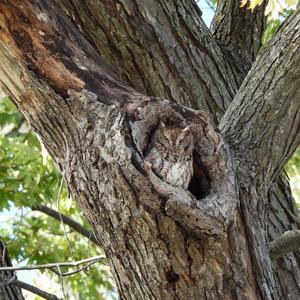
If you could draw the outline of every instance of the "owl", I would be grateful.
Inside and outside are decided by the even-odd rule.
[[[151,163],[153,172],[164,181],[174,186],[187,189],[193,175],[193,146],[194,148],[193,136],[189,125],[184,128],[176,126],[171,126],[169,127],[162,123],[159,126],[155,131],[151,138],[149,149],[145,156],[145,160]]]

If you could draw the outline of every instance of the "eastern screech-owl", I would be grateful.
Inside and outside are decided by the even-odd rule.
[[[151,139],[149,152],[146,154],[145,159],[152,164],[152,168],[155,174],[161,178],[164,181],[174,186],[181,187],[187,189],[193,174],[193,158],[192,154],[194,145],[193,140],[193,136],[189,126],[185,128],[173,126],[168,127],[161,123],[155,131]]]

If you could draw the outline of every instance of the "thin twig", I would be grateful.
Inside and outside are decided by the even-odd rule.
[[[85,264],[92,262],[94,263],[102,261],[106,259],[105,256],[94,256],[96,257],[92,257],[78,261],[72,262],[68,262],[52,263],[40,265],[33,265],[14,267],[0,267],[0,271],[13,271],[30,270],[43,269],[47,269],[63,267],[76,267],[80,265]]]
[[[73,271],[62,273],[62,277],[63,275],[64,277],[72,275],[78,273],[82,271],[86,271],[89,267],[90,268],[91,265],[93,265],[93,262],[88,263],[87,265],[83,266],[82,267],[77,269]]]
[[[73,271],[69,271],[69,272],[62,273],[62,277],[63,275],[64,277],[72,275],[78,273],[82,271],[85,271],[91,267],[94,263],[95,262],[89,262],[91,263],[87,263],[86,265],[79,268]],[[60,276],[60,273],[54,268],[51,268],[49,269],[57,275]]]
[[[64,279],[62,273],[61,267],[58,267],[59,274],[61,283],[61,287],[63,295],[63,297],[65,300],[67,299],[66,297],[64,285]]]
[[[5,250],[6,246],[7,246],[15,240],[19,233],[20,229],[23,219],[24,214],[23,211],[23,207],[20,208],[21,212],[20,219],[17,226],[16,232],[15,232],[13,237],[7,242],[4,242],[4,253],[5,255]],[[4,254],[3,256],[5,256]]]
[[[45,205],[40,205],[38,206],[34,206],[30,209],[35,210],[41,212],[59,221],[62,219],[64,223],[77,232],[86,237],[95,244],[99,246],[99,244],[92,230],[89,230],[71,218]]]
[[[57,208],[59,215],[63,230],[64,234],[70,250],[73,261],[75,261],[75,258],[73,249],[68,236],[66,231],[62,216],[59,206],[59,203],[62,189],[63,185],[63,179],[62,177],[58,193],[57,200]]]

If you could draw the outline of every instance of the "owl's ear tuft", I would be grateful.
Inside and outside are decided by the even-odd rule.
[[[165,123],[161,122],[160,121],[158,129],[163,132],[166,127]]]
[[[193,124],[189,125],[188,126],[184,128],[182,132],[185,132],[183,133],[188,134],[192,132],[191,128],[192,130],[192,125]]]

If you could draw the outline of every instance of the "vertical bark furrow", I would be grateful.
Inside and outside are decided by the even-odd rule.
[[[273,181],[296,148],[300,141],[299,127],[300,123],[299,111],[300,85],[300,12],[298,11],[287,20],[287,24],[280,30],[266,50],[261,54],[249,73],[222,121],[221,128],[233,150],[240,155],[242,164],[257,176],[263,176],[262,180],[267,184]]]
[[[161,196],[150,182],[143,167],[143,158],[139,146],[149,140],[149,136],[162,120],[175,120],[188,124],[193,123],[196,113],[184,108],[158,98],[152,98],[142,95],[115,79],[98,55],[69,22],[59,15],[55,7],[50,7],[51,1],[0,1],[0,24],[3,28],[11,19],[6,17],[8,12],[18,20],[10,25],[34,38],[34,49],[24,49],[14,43],[16,38],[9,30],[0,31],[1,45],[8,44],[11,49],[0,47],[0,58],[6,67],[0,66],[0,78],[15,96],[15,100],[46,143],[49,150],[60,167],[68,185],[94,229],[97,237],[111,261],[116,281],[122,299],[257,299],[288,298],[289,282],[280,280],[282,288],[277,283],[279,277],[272,270],[268,255],[268,241],[266,237],[266,191],[259,190],[259,181],[248,177],[257,175],[246,171],[239,173],[240,193],[243,207],[244,219],[240,220],[238,211],[232,211],[229,217],[221,203],[229,189],[224,189],[224,194],[196,202],[201,208],[203,203],[212,208],[215,218],[226,219],[224,235],[197,234],[196,230],[187,230],[186,224],[172,215],[167,216],[166,203],[170,196]],[[93,15],[98,20],[81,20],[82,28],[91,26],[93,44],[110,57],[125,56],[115,60],[115,70],[119,66],[125,77],[141,85],[142,89],[169,95],[191,105],[202,102],[213,110],[218,120],[238,85],[232,81],[231,69],[227,75],[222,53],[199,18],[192,2],[184,1],[163,2],[135,1],[123,1],[85,1],[83,5],[89,5],[85,16]],[[228,152],[228,160],[223,161],[223,148],[220,136],[215,132],[210,123],[206,123],[205,132],[198,142],[202,149],[207,163],[215,170],[220,163],[227,166],[219,175],[220,182],[213,178],[215,185],[209,196],[214,196],[218,186],[233,186],[236,181],[231,169]],[[36,16],[47,21],[46,31],[51,57],[57,59],[54,64],[63,68],[50,72],[32,58],[45,53],[43,48],[36,47],[44,37],[35,34],[41,25]],[[24,25],[22,15],[27,13],[27,19],[33,20],[31,26]],[[160,108],[160,104],[175,110],[169,115]],[[210,145],[205,139],[204,134],[214,138],[214,144]],[[140,130],[138,137],[133,136],[133,125]],[[215,161],[205,156],[210,150],[214,153]],[[73,80],[61,81],[57,77],[66,75]],[[77,18],[82,18],[79,7],[85,10],[87,6],[78,6]],[[243,120],[254,120],[253,111]],[[234,193],[230,203],[237,203],[238,197]],[[153,107],[154,113],[150,117],[146,108]],[[1,70],[7,68],[12,75],[8,77]],[[184,197],[191,196],[190,192],[184,191]],[[240,139],[247,142],[247,134]],[[96,22],[101,22],[99,33]],[[261,111],[266,106],[257,104]],[[55,26],[48,20],[50,14]],[[70,89],[70,82],[77,87]],[[139,115],[144,108],[147,113]],[[197,29],[188,30],[197,24]],[[249,258],[252,249],[253,261]],[[147,129],[142,127],[149,121]],[[194,212],[189,205],[187,211]],[[240,137],[236,131],[234,137]]]
[[[86,1],[84,6],[77,1],[57,1],[63,5],[69,16],[78,22],[88,38],[93,44],[122,80],[126,80],[132,86],[139,90],[148,94],[170,99],[182,104],[192,107],[197,107],[212,112],[215,116],[215,120],[219,120],[224,111],[230,102],[237,87],[234,75],[229,64],[224,63],[225,58],[208,30],[200,18],[199,13],[192,2],[186,1],[177,1],[173,2],[159,1],[152,2],[140,0],[136,1],[115,2],[112,10],[110,1]],[[139,77],[135,77],[139,69],[144,71]]]
[[[299,267],[296,262],[297,258],[290,264],[284,259],[275,273],[269,257],[267,232],[265,226],[269,217],[276,223],[273,215],[266,216],[267,200],[266,188],[268,189],[299,142],[300,138],[298,129],[300,120],[295,115],[299,108],[299,99],[300,95],[299,82],[300,51],[299,50],[300,33],[299,26],[300,18],[299,11],[291,17],[281,29],[269,46],[260,56],[249,73],[231,105],[225,115],[221,125],[226,123],[224,131],[227,140],[231,145],[235,156],[239,157],[241,165],[236,167],[243,175],[239,176],[240,184],[244,186],[247,192],[241,194],[242,207],[246,221],[247,230],[253,246],[253,261],[258,272],[257,277],[262,293],[266,299],[296,299],[300,291],[290,294],[287,289],[293,290],[299,281],[294,271],[290,278],[291,282],[287,287],[288,280],[283,280],[283,276],[286,272],[286,268],[291,268],[296,271]],[[272,228],[269,221],[269,234],[277,232],[283,233],[286,229],[277,224],[276,229]],[[288,193],[283,194],[276,190],[271,191],[277,194],[279,199],[284,198],[289,203]],[[279,187],[284,188],[286,183],[279,181]],[[283,222],[289,224],[290,220],[286,218]],[[278,289],[279,281],[283,289]],[[276,214],[280,216],[279,210]]]
[[[261,40],[265,25],[266,18],[264,13],[267,1],[263,1],[263,3],[252,11],[246,7],[240,7],[241,2],[234,0],[219,0],[214,18],[212,22],[211,30],[216,39],[226,55],[227,58],[233,67],[235,73],[239,80],[240,85],[250,69],[255,59],[261,46]]]

